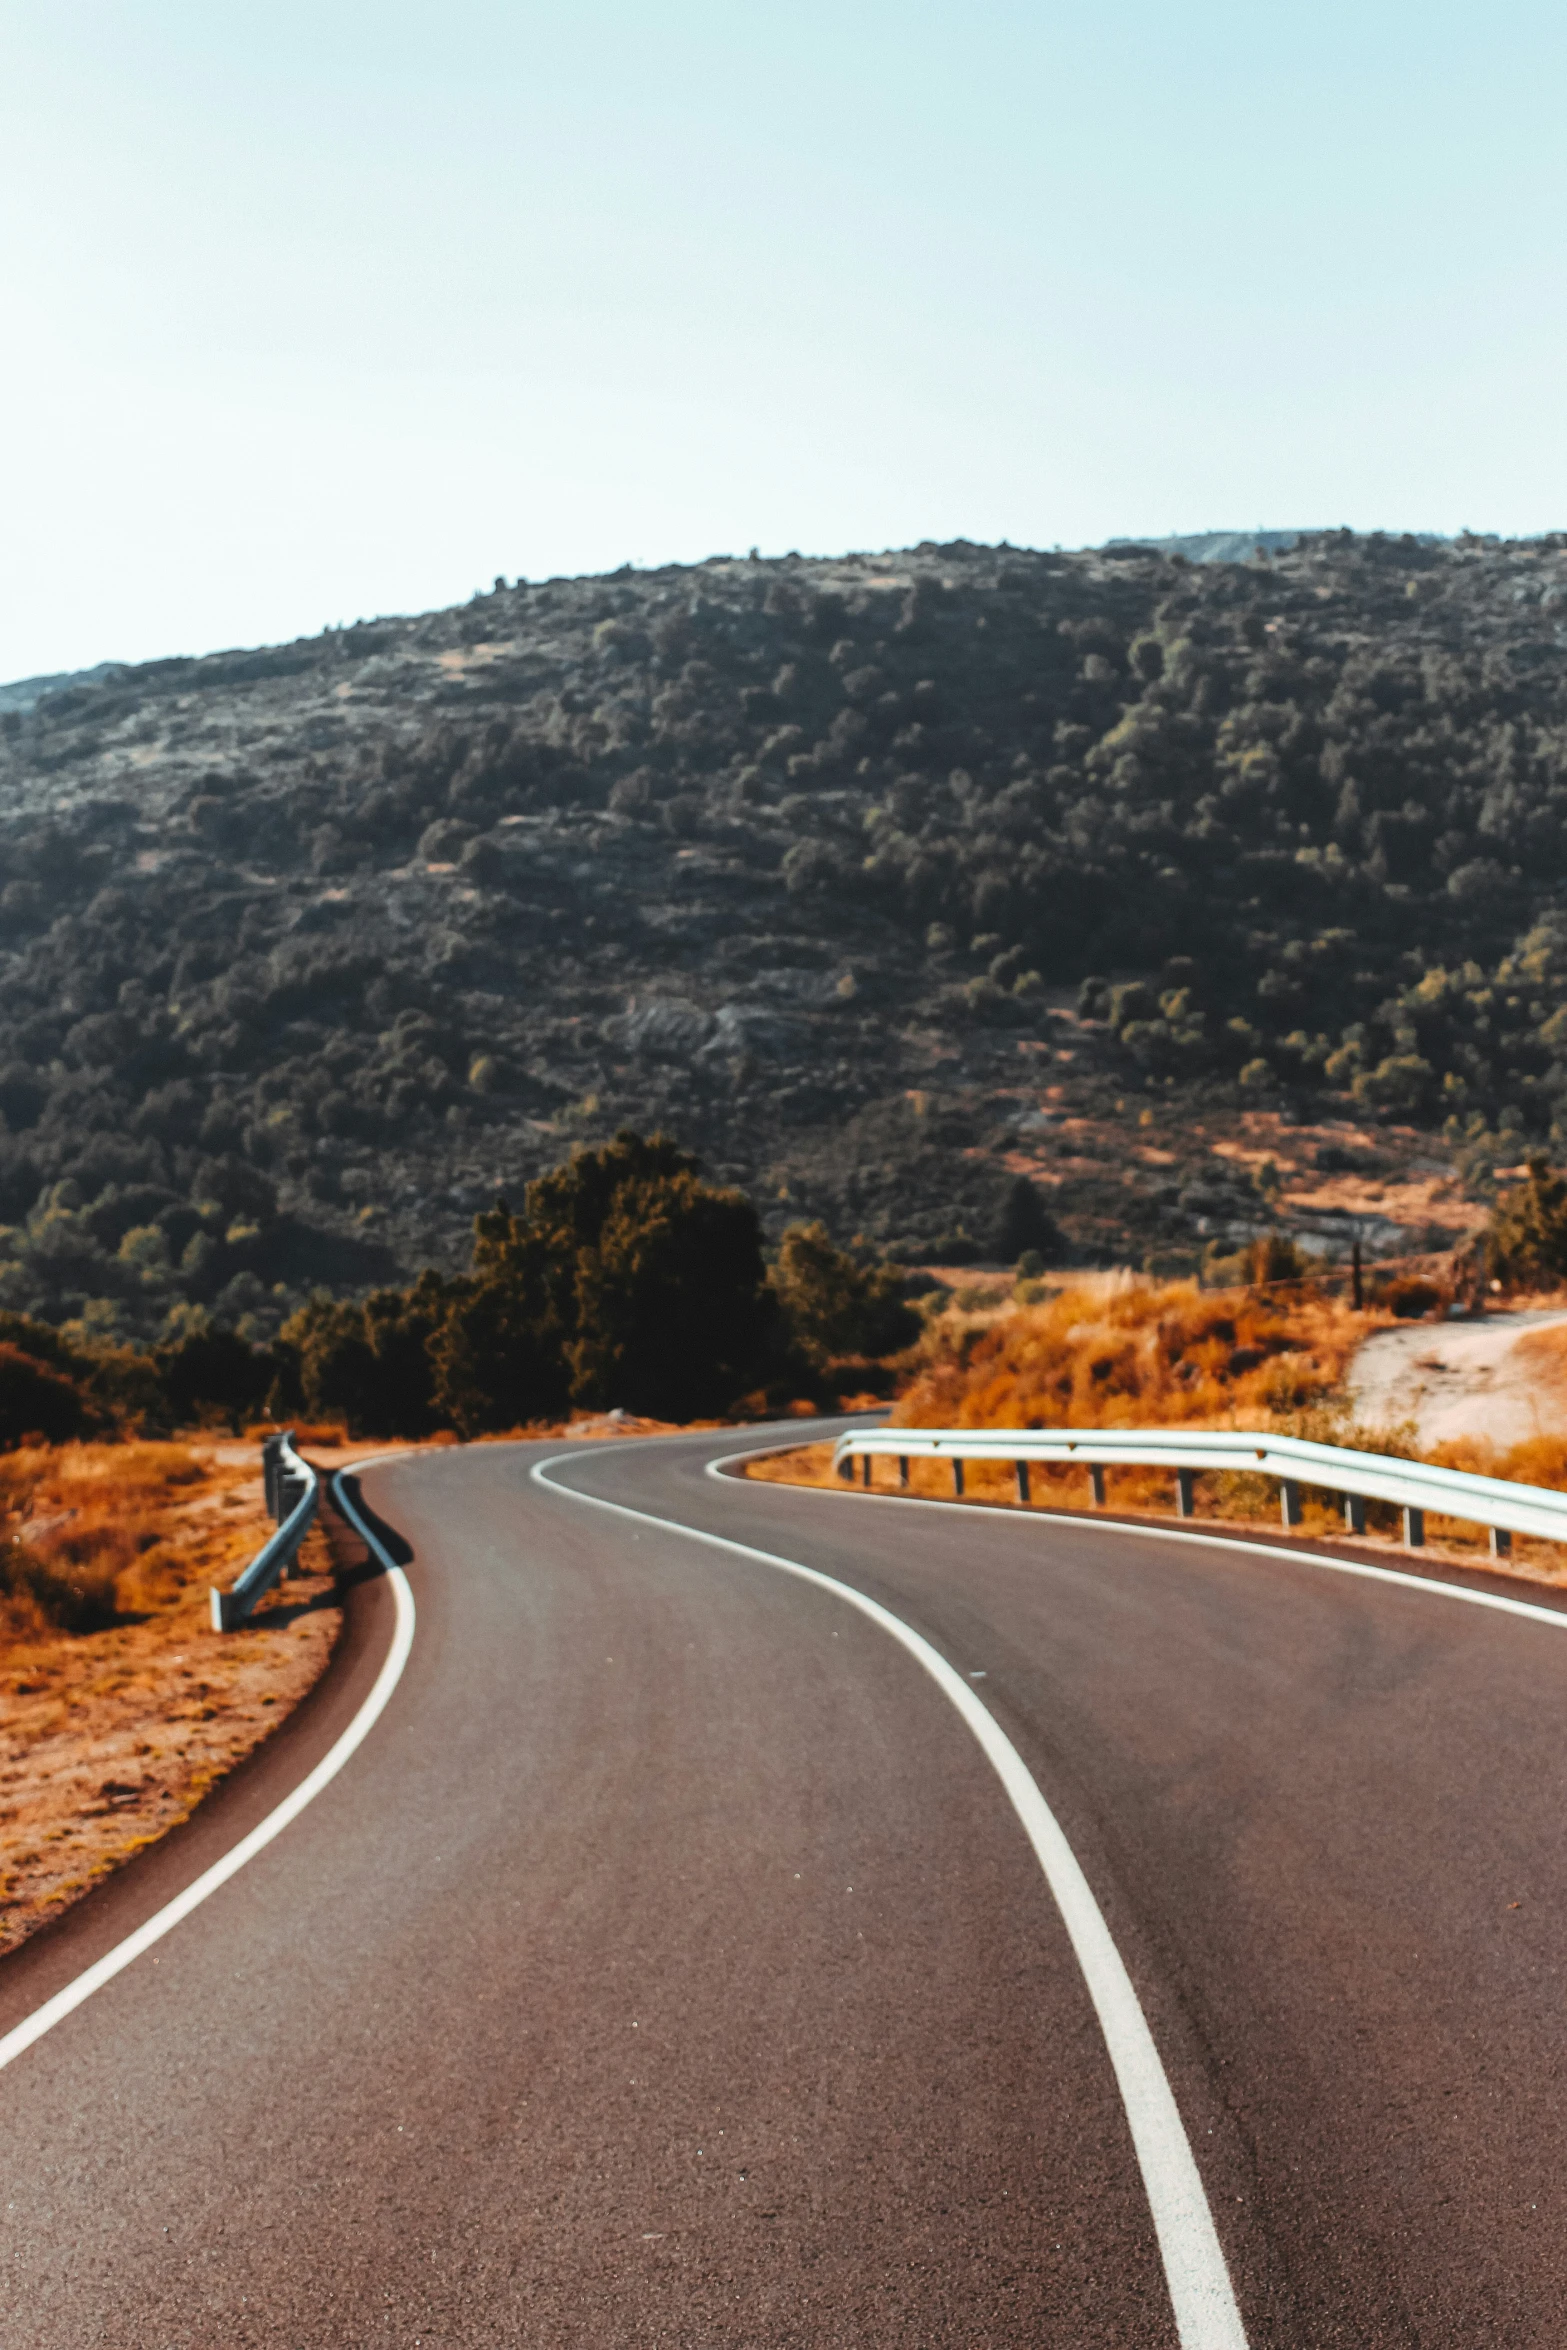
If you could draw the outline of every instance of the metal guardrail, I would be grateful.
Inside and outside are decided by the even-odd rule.
[[[316,1513],[319,1500],[319,1482],[315,1470],[293,1450],[291,1428],[267,1440],[263,1448],[263,1475],[268,1511],[278,1523],[276,1531],[228,1591],[210,1590],[212,1628],[219,1633],[236,1628],[284,1572],[297,1573],[296,1557],[301,1542]]]
[[[950,1460],[955,1494],[964,1493],[964,1462],[999,1461],[1013,1466],[1020,1502],[1030,1501],[1030,1463],[1077,1463],[1087,1471],[1094,1506],[1106,1505],[1106,1471],[1117,1466],[1165,1466],[1174,1472],[1178,1514],[1195,1515],[1195,1476],[1202,1471],[1251,1472],[1280,1480],[1282,1521],[1287,1529],[1300,1525],[1303,1486],[1335,1496],[1351,1533],[1364,1532],[1366,1500],[1389,1503],[1403,1510],[1405,1545],[1423,1547],[1427,1512],[1480,1524],[1490,1529],[1493,1556],[1508,1553],[1514,1533],[1567,1543],[1567,1494],[1490,1477],[1258,1431],[1139,1429],[936,1430],[901,1428],[852,1433],[839,1440],[833,1457],[840,1476],[852,1479],[857,1458],[868,1487],[873,1459],[887,1456],[900,1462],[900,1487],[906,1487],[911,1459]]]

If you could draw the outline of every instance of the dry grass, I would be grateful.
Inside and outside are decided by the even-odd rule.
[[[1567,1437],[1556,1435],[1532,1436],[1506,1448],[1478,1439],[1463,1439],[1433,1446],[1424,1457],[1442,1466],[1556,1490],[1567,1490]]]
[[[1323,1404],[1340,1389],[1352,1352],[1371,1331],[1391,1326],[1393,1317],[1310,1293],[1199,1292],[1192,1283],[1160,1283],[1114,1274],[1085,1279],[1036,1304],[1013,1304],[977,1319],[946,1314],[928,1327],[893,1415],[896,1424],[979,1428],[1016,1426],[1265,1425]]]
[[[364,1547],[333,1514],[313,1526],[300,1552],[301,1576],[275,1587],[240,1630],[220,1637],[210,1630],[208,1587],[229,1585],[269,1533],[255,1442],[198,1436],[180,1444],[73,1445],[0,1454],[0,1558],[27,1565],[0,1588],[0,1954],[25,1939],[106,1874],[187,1816],[215,1784],[267,1738],[322,1674],[341,1628],[337,1573],[364,1560]],[[421,1445],[352,1440],[332,1425],[295,1434],[313,1450],[330,1449],[329,1471],[369,1458],[455,1444],[447,1432]]]

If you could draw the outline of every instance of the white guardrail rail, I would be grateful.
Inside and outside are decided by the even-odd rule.
[[[319,1481],[315,1470],[294,1451],[291,1428],[267,1440],[263,1447],[263,1472],[267,1505],[278,1528],[228,1591],[210,1590],[212,1628],[219,1633],[235,1629],[285,1571],[297,1573],[297,1550],[319,1507]]]
[[[1482,1525],[1490,1530],[1492,1555],[1508,1554],[1514,1534],[1567,1543],[1567,1493],[1260,1431],[1140,1429],[882,1429],[848,1434],[836,1444],[834,1459],[839,1475],[852,1481],[856,1460],[869,1487],[876,1458],[898,1462],[900,1491],[908,1486],[912,1459],[950,1461],[955,1495],[963,1495],[965,1462],[998,1462],[1013,1467],[1019,1502],[1029,1503],[1031,1463],[1079,1464],[1086,1470],[1094,1506],[1106,1506],[1106,1472],[1116,1467],[1165,1467],[1173,1472],[1177,1511],[1182,1518],[1195,1515],[1195,1477],[1202,1471],[1246,1472],[1278,1478],[1284,1527],[1300,1525],[1302,1487],[1323,1491],[1340,1505],[1349,1532],[1364,1532],[1367,1500],[1389,1503],[1403,1510],[1404,1540],[1409,1548],[1423,1547],[1427,1512]]]

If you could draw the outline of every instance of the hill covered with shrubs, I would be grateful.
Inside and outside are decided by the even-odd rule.
[[[1324,534],[1250,563],[1201,563],[1135,545],[1069,555],[957,544],[839,560],[734,561],[496,588],[457,610],[359,625],[286,646],[115,669],[0,712],[0,936],[7,1017],[0,1049],[0,1306],[105,1339],[172,1342],[203,1315],[268,1343],[319,1287],[343,1298],[464,1272],[473,1214],[624,1125],[668,1131],[756,1204],[766,1245],[802,1220],[912,1263],[1006,1254],[1176,1260],[1274,1210],[1214,1152],[1250,1118],[1367,1128],[1381,1157],[1457,1150],[1473,1187],[1567,1128],[1567,538],[1442,543]],[[1162,1152],[1134,1148],[1149,1118],[1181,1130]]]

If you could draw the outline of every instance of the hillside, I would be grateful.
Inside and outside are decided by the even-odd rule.
[[[1126,546],[1067,556],[959,544],[838,560],[741,561],[507,586],[439,614],[365,624],[285,646],[116,669],[0,713],[0,899],[7,1027],[0,1053],[0,1304],[147,1337],[191,1301],[264,1332],[315,1283],[344,1289],[465,1255],[474,1208],[618,1125],[665,1126],[761,1204],[770,1231],[811,1215],[913,1262],[1017,1250],[1032,1224],[1008,1186],[1027,1173],[1074,1256],[1180,1264],[1280,1218],[1337,1254],[1359,1215],[1372,1251],[1440,1244],[1473,1216],[1448,1178],[1454,1146],[1471,1192],[1551,1130],[1566,1092],[1567,540],[1425,542],[1329,534],[1239,565]]]

